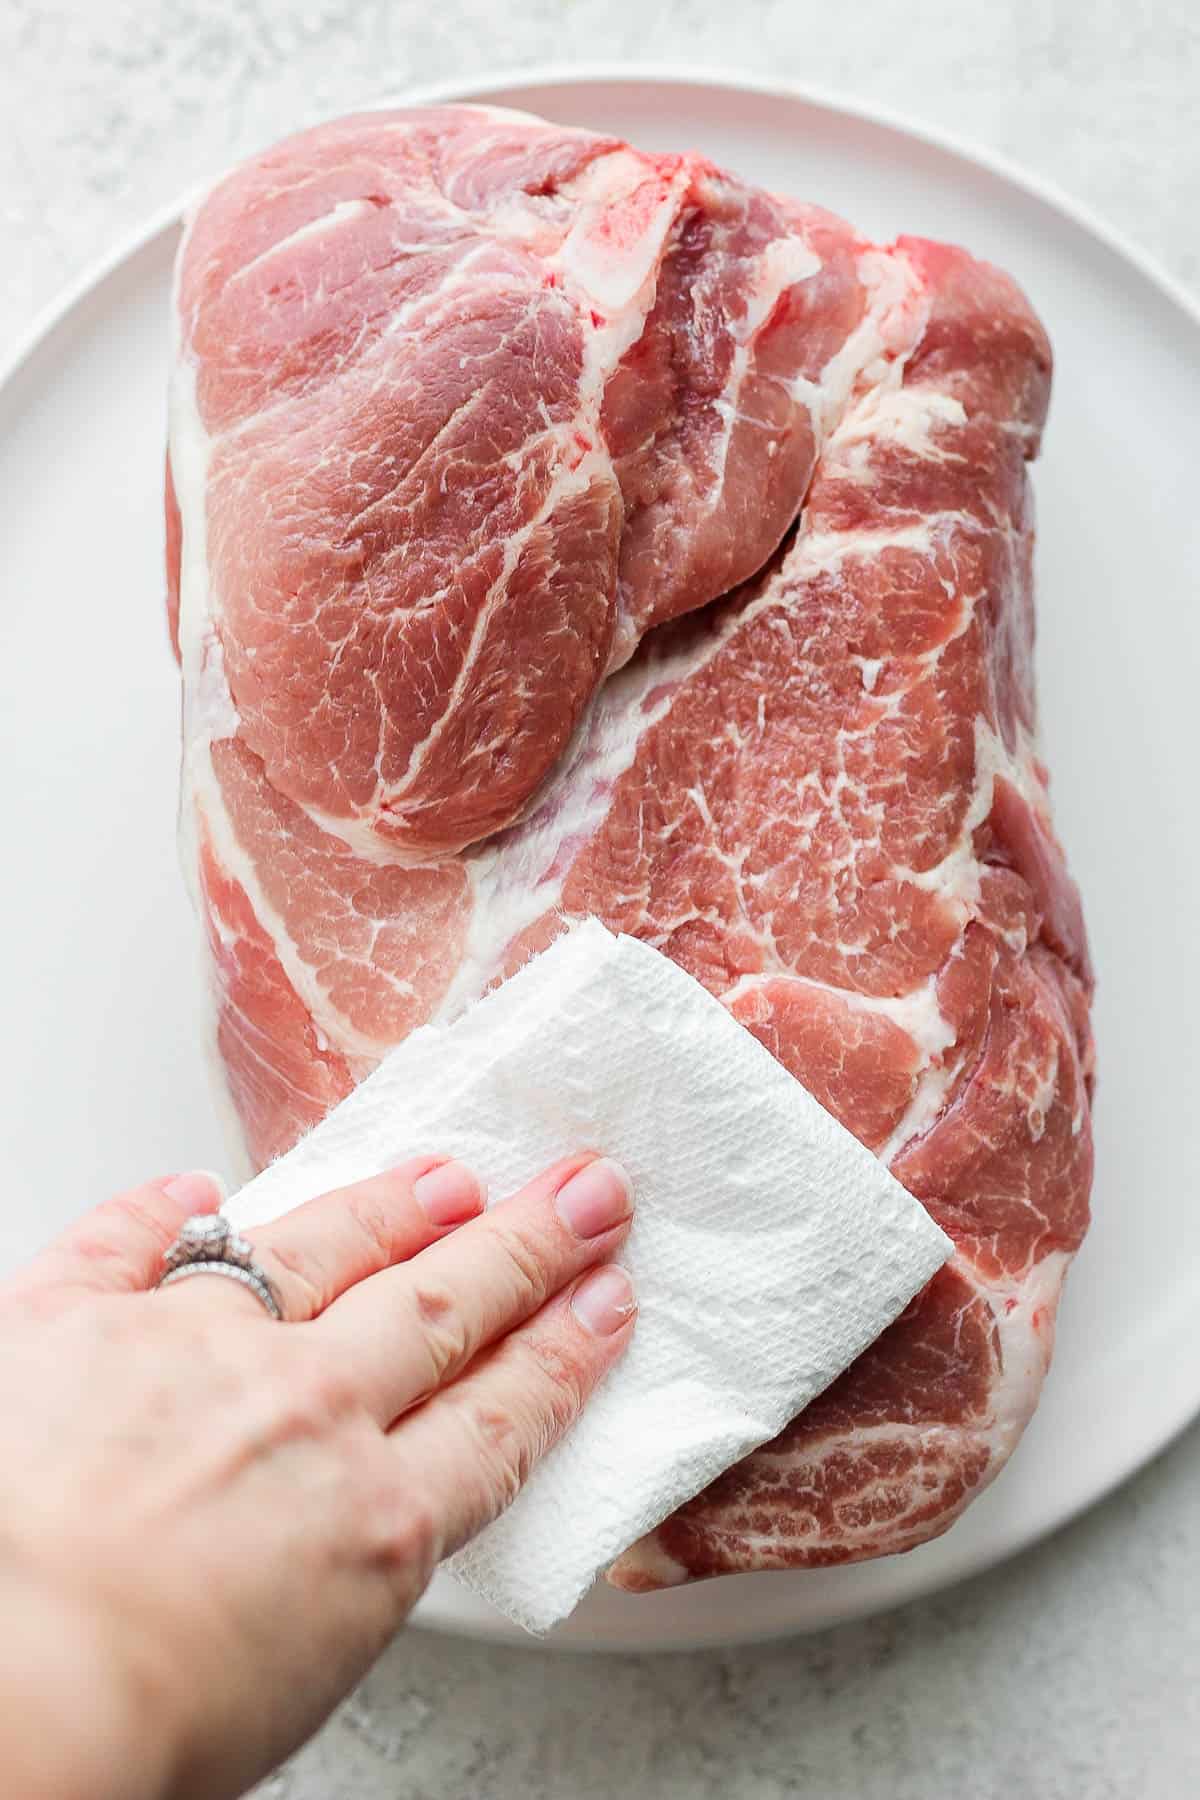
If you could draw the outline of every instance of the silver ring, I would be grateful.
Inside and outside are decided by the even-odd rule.
[[[219,1214],[195,1215],[185,1221],[178,1235],[163,1257],[163,1268],[155,1287],[160,1289],[187,1278],[204,1274],[216,1275],[237,1281],[252,1293],[275,1320],[282,1320],[284,1315],[275,1287],[263,1269],[254,1259],[252,1246],[232,1229],[228,1221]]]

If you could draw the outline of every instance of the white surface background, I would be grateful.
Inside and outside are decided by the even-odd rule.
[[[677,59],[804,80],[903,110],[1013,156],[1091,204],[1194,287],[1200,287],[1200,15],[1184,0],[921,0],[903,7],[890,0],[604,0],[420,0],[0,0],[0,353],[65,282],[152,209],[224,162],[309,116],[413,83],[554,61]],[[1182,1800],[1200,1787],[1200,1429],[1092,1514],[1034,1552],[956,1591],[888,1617],[776,1648],[651,1659],[576,1660],[407,1635],[321,1737],[264,1791],[294,1800],[591,1800],[611,1795],[834,1800],[1013,1800]]]

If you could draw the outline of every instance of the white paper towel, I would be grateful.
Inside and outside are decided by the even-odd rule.
[[[779,1430],[881,1333],[945,1260],[953,1246],[906,1190],[697,982],[652,948],[588,920],[450,1025],[419,1029],[295,1149],[246,1186],[226,1207],[238,1227],[261,1223],[307,1199],[429,1150],[458,1156],[487,1179],[493,1200],[511,1193],[550,1162],[579,1148],[595,1147],[619,1159],[634,1181],[635,1220],[623,1259],[634,1280],[641,1309],[632,1344],[570,1434],[545,1458],[509,1511],[447,1565],[457,1577],[528,1630],[543,1631],[570,1613],[599,1570],[722,1471]]]

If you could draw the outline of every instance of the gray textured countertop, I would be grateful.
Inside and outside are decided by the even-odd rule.
[[[897,108],[1007,153],[1092,205],[1194,287],[1200,286],[1200,18],[1189,0],[925,0],[901,9],[891,0],[743,0],[734,8],[706,0],[440,0],[436,7],[407,0],[0,0],[0,353],[66,281],[156,207],[214,167],[308,115],[411,84],[542,62],[680,60],[796,78]],[[295,1800],[597,1800],[608,1795],[837,1800],[1010,1800],[1171,1800],[1200,1791],[1200,1429],[1194,1429],[1151,1467],[1079,1522],[1029,1554],[965,1586],[896,1614],[783,1645],[685,1657],[574,1659],[406,1634],[325,1732],[262,1792]]]

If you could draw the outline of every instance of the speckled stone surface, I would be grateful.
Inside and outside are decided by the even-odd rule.
[[[227,160],[313,114],[416,83],[550,61],[677,59],[793,77],[893,106],[1011,155],[1094,206],[1195,288],[1200,283],[1200,11],[1188,0],[855,0],[837,7],[818,0],[419,0],[0,0],[0,354],[66,282],[153,209]],[[259,1793],[277,1800],[594,1800],[623,1796],[692,1800],[1183,1800],[1200,1792],[1200,1432],[1194,1429],[1151,1467],[1080,1521],[1031,1553],[965,1586],[896,1614],[784,1645],[683,1657],[579,1659],[406,1634],[319,1737]]]

